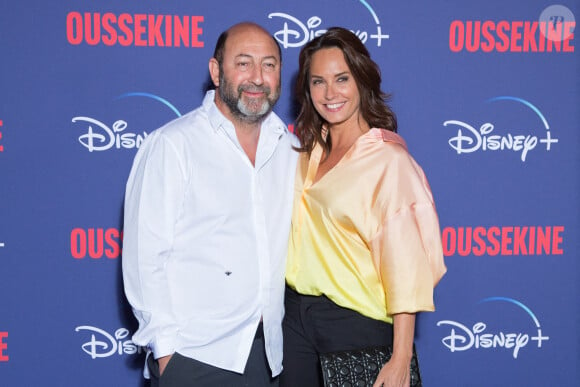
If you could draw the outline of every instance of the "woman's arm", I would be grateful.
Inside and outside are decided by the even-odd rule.
[[[415,325],[415,314],[403,313],[393,315],[393,353],[391,358],[383,367],[379,373],[376,381],[373,387],[410,387],[410,364],[413,352],[413,345]]]

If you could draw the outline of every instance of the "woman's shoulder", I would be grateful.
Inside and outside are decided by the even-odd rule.
[[[398,134],[389,130],[382,129],[378,128],[372,128],[365,135],[370,141],[378,152],[386,152],[393,155],[401,155],[408,154],[408,151],[406,143],[402,137]]]
[[[406,150],[407,150],[407,146],[405,141],[402,136],[392,131],[384,129],[376,129],[379,130],[382,138],[382,141],[386,143],[392,143],[400,145]]]

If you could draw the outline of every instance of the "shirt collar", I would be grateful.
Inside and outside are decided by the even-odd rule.
[[[226,123],[229,123],[229,121],[221,112],[217,107],[214,100],[215,96],[215,89],[207,91],[202,103],[203,108],[205,109],[208,115],[208,119],[213,130],[216,131],[222,126]]]

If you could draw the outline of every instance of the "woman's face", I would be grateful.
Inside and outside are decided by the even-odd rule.
[[[326,122],[332,127],[345,125],[349,126],[358,127],[358,120],[360,113],[360,96],[356,82],[344,58],[342,51],[338,47],[319,49],[313,54],[311,59],[309,88],[314,107]]]

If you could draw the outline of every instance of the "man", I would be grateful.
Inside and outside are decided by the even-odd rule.
[[[216,90],[207,92],[202,106],[155,131],[146,139],[135,158],[126,189],[123,264],[125,291],[140,326],[132,339],[136,344],[149,347],[148,366],[153,386],[277,386],[277,376],[281,371],[284,273],[297,154],[291,146],[298,144],[284,124],[272,111],[280,92],[281,49],[270,34],[259,26],[251,23],[242,23],[232,27],[220,36],[208,68]]]

